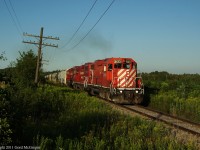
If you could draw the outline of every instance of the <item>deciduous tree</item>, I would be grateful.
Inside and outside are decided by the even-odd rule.
[[[30,50],[26,52],[19,52],[20,55],[19,58],[16,59],[15,70],[15,83],[16,83],[21,86],[29,87],[33,85],[34,83],[35,76],[36,64],[37,56],[32,52],[34,51]]]

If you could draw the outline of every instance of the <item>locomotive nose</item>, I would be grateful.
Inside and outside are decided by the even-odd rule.
[[[120,69],[117,74],[117,77],[115,78],[115,82],[117,82],[117,87],[120,88],[134,88],[135,86],[136,70],[132,69]]]

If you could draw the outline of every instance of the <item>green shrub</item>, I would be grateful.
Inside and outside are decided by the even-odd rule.
[[[12,140],[11,138],[12,130],[11,131],[10,126],[7,120],[7,118],[2,119],[1,117],[0,120],[0,146],[5,146],[11,144]]]

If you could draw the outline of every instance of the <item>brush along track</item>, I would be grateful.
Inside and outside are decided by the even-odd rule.
[[[165,113],[150,109],[150,108],[140,106],[136,105],[122,105],[116,104],[110,101],[103,99],[104,100],[109,103],[113,105],[115,105],[113,106],[118,108],[116,109],[120,109],[124,111],[133,112],[141,115],[151,119],[154,120],[162,122],[171,126],[179,130],[181,130],[188,133],[195,135],[198,137],[200,137],[200,124],[198,123],[196,123],[183,119],[173,116],[166,114]]]

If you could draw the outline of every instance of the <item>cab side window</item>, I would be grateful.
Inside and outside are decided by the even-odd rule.
[[[87,71],[88,71],[89,67],[88,69],[88,66],[85,66],[84,70]]]
[[[94,70],[94,65],[91,65],[91,70]]]
[[[137,68],[137,64],[136,63],[132,63],[132,69],[136,69]]]
[[[113,67],[112,68],[112,64],[108,64],[108,71],[111,71]]]

